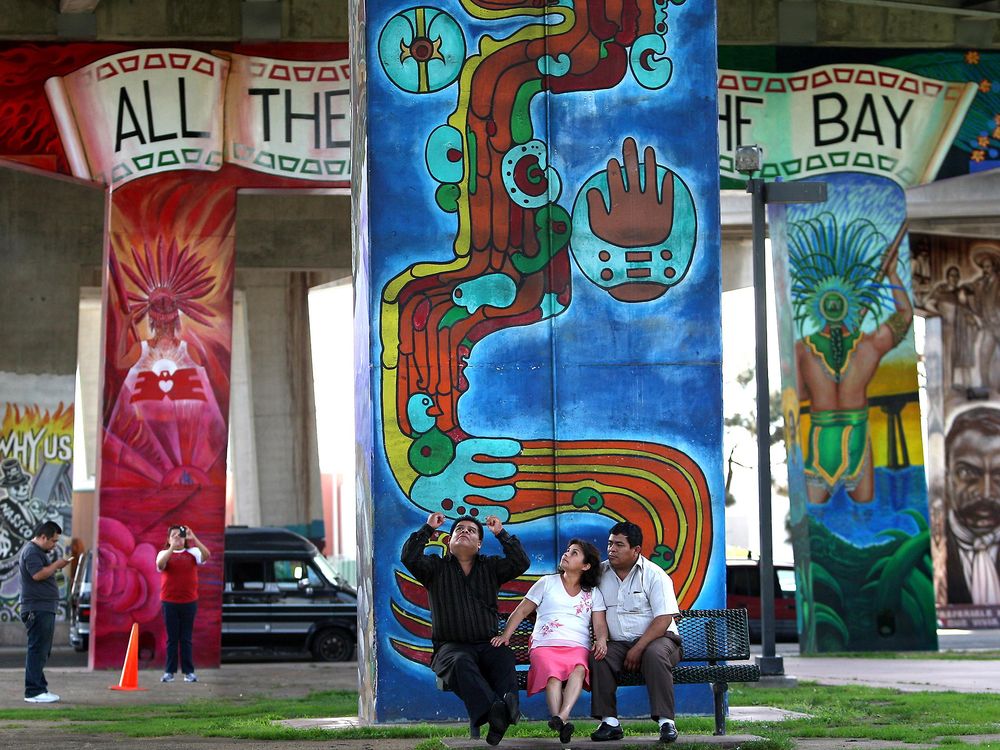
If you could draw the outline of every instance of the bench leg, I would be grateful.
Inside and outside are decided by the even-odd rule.
[[[726,733],[725,702],[728,687],[728,683],[724,682],[714,682],[712,686],[714,697],[715,721],[715,730],[714,735],[723,737]]]

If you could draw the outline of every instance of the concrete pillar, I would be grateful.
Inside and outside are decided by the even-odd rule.
[[[67,549],[72,537],[72,442],[81,259],[99,257],[103,233],[104,197],[102,192],[79,180],[50,177],[34,169],[0,165],[0,256],[4,261],[0,279],[0,450],[4,483],[0,499],[4,508],[0,525],[0,620],[17,626],[0,629],[0,643],[23,643],[24,632],[16,618],[20,586],[16,558],[38,524],[52,519],[62,527]],[[65,639],[65,608],[57,616],[59,638]],[[60,574],[56,580],[63,592],[68,585],[67,577]]]
[[[252,386],[252,417],[257,459],[257,481],[260,500],[260,524],[290,527],[310,537],[323,535],[322,499],[315,422],[307,297],[309,278],[307,273],[246,269],[238,272],[238,284],[245,292],[247,315],[247,346]]]

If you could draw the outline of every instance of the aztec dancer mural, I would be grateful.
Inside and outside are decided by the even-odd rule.
[[[928,513],[916,397],[916,360],[907,328],[927,281],[917,272],[911,284],[902,189],[950,174],[979,171],[996,155],[991,124],[998,111],[989,78],[994,55],[938,53],[886,61],[882,66],[868,64],[878,53],[857,56],[865,61],[841,62],[838,50],[827,66],[781,74],[725,71],[720,75],[720,134],[732,142],[762,142],[769,157],[765,177],[826,179],[830,184],[830,201],[823,207],[791,206],[771,214],[782,345],[783,401],[787,429],[793,534],[799,591],[799,626],[804,650],[932,648],[936,623],[930,545],[932,528],[941,528],[934,501]],[[938,482],[933,443],[927,466],[932,488]],[[777,123],[794,121],[801,126],[786,135]],[[943,555],[936,555],[937,581],[942,581]],[[766,113],[782,113],[767,126]],[[723,174],[729,169],[724,148]]]

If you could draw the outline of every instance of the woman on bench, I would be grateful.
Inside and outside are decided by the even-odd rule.
[[[603,659],[606,653],[608,632],[605,612],[606,606],[597,585],[600,577],[600,556],[595,546],[581,539],[572,539],[561,557],[558,573],[542,577],[531,588],[509,618],[502,634],[492,639],[493,647],[507,645],[519,624],[537,610],[537,615],[531,637],[527,689],[528,696],[544,691],[551,716],[547,725],[558,734],[562,743],[569,743],[575,726],[567,720],[583,688],[589,688],[588,656],[591,649],[591,622],[594,635],[593,645],[594,659]]]

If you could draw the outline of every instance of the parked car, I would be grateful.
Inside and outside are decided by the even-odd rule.
[[[761,610],[759,560],[728,560],[727,565],[727,608],[746,608],[748,612],[751,640],[759,643],[761,639]],[[775,636],[776,640],[798,641],[795,592],[796,586],[793,565],[774,563],[774,596]]]
[[[341,578],[313,544],[299,535],[282,528],[257,528],[233,526],[226,529],[225,542],[221,645],[223,654],[250,653],[294,654],[311,653],[315,659],[323,661],[349,661],[353,656],[357,638],[357,591]],[[77,651],[87,651],[89,640],[92,552],[88,551],[81,560],[70,593],[70,642]]]

